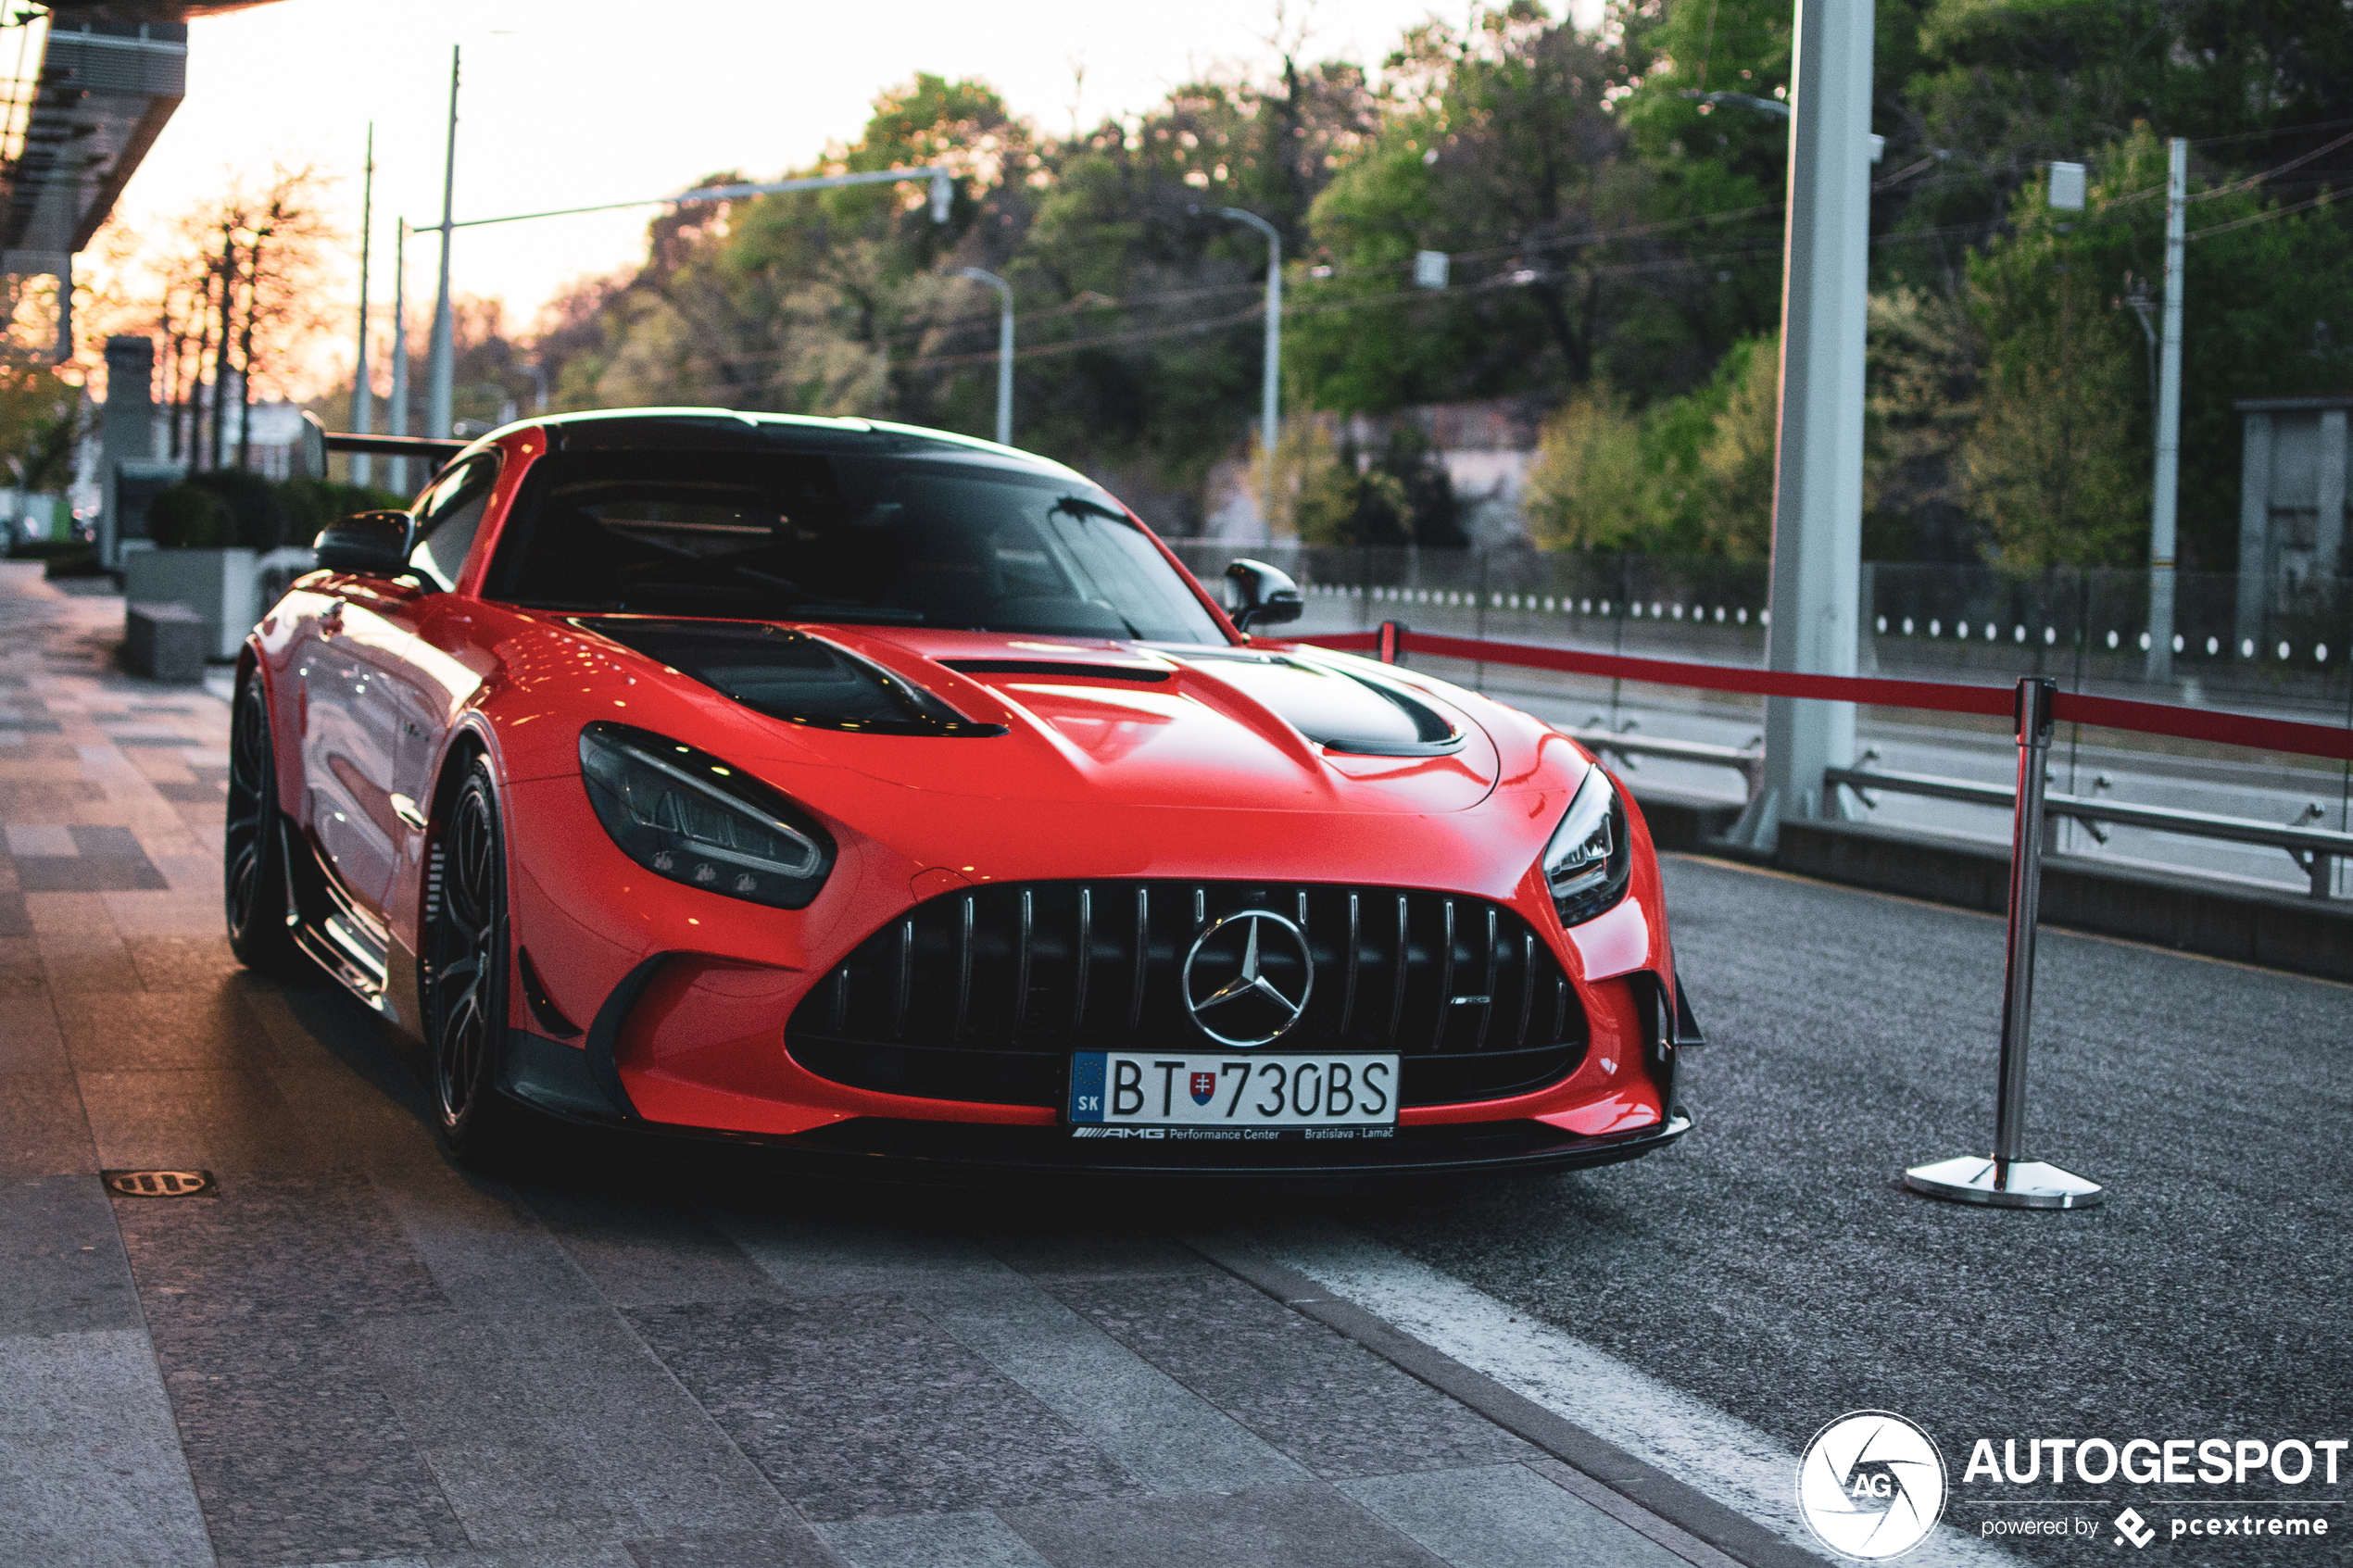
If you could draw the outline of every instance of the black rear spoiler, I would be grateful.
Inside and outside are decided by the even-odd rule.
[[[436,468],[467,446],[468,442],[421,437],[328,433],[322,433],[325,451],[332,452],[418,458],[430,460]]]

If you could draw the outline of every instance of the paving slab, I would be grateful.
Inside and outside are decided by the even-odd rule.
[[[0,1177],[40,1176],[69,1173],[94,1173],[100,1168],[78,1080],[68,1073],[18,1073],[0,1075]]]
[[[794,1506],[813,1522],[911,1512],[949,1512],[1079,1499],[1104,1499],[1143,1487],[1045,1404],[925,1316],[888,1297],[848,1297],[802,1301],[735,1301],[630,1310],[625,1315],[652,1349]]]
[[[1163,1568],[1172,1541],[1183,1541],[1189,1559],[1227,1568],[1440,1568],[1447,1561],[1417,1544],[1327,1485],[1309,1484],[1231,1494],[1119,1499],[1089,1506],[1064,1505],[1000,1511],[1004,1520],[1055,1568]]]
[[[78,1174],[0,1182],[0,1336],[143,1329],[144,1321],[110,1203],[97,1179]]]
[[[959,1513],[913,1514],[838,1522],[819,1526],[821,1536],[849,1568],[1053,1568],[1047,1559],[992,1512],[975,1511]]]
[[[50,1568],[209,1568],[214,1557],[152,1350],[143,1332],[128,1327],[92,1332],[0,1336],[0,1562]]]
[[[474,1546],[491,1549],[585,1540],[649,1537],[701,1530],[763,1531],[781,1527],[790,1517],[777,1493],[609,1308],[523,1314],[447,1313],[371,1319],[356,1327],[384,1392]]]
[[[256,1568],[340,1555],[389,1556],[464,1549],[469,1538],[388,1398],[363,1347],[332,1322],[274,1314],[269,1319],[181,1321],[154,1328],[155,1350],[175,1413],[182,1447],[222,1568]]]
[[[1554,1568],[1566,1562],[1608,1564],[1613,1568],[1688,1568],[1684,1559],[1607,1516],[1524,1465],[1502,1465],[1484,1468],[1353,1478],[1336,1482],[1334,1486],[1397,1530],[1459,1568]]]

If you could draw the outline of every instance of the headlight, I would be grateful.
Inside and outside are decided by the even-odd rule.
[[[579,745],[584,779],[591,804],[614,842],[637,863],[671,881],[773,907],[799,909],[812,902],[832,867],[835,848],[823,830],[786,798],[709,755],[647,731],[599,721],[583,729]]]
[[[1542,869],[1563,926],[1573,926],[1604,912],[1624,896],[1631,874],[1630,847],[1624,807],[1603,768],[1592,765],[1543,853]]]

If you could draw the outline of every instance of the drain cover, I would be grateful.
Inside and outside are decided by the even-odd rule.
[[[127,1196],[169,1198],[200,1196],[218,1196],[218,1187],[212,1173],[206,1171],[109,1171],[102,1173],[105,1183],[111,1190]]]

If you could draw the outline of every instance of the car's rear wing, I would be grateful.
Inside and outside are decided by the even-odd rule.
[[[331,433],[321,431],[325,451],[397,457],[412,457],[427,459],[437,467],[463,449],[467,442],[421,437]]]

